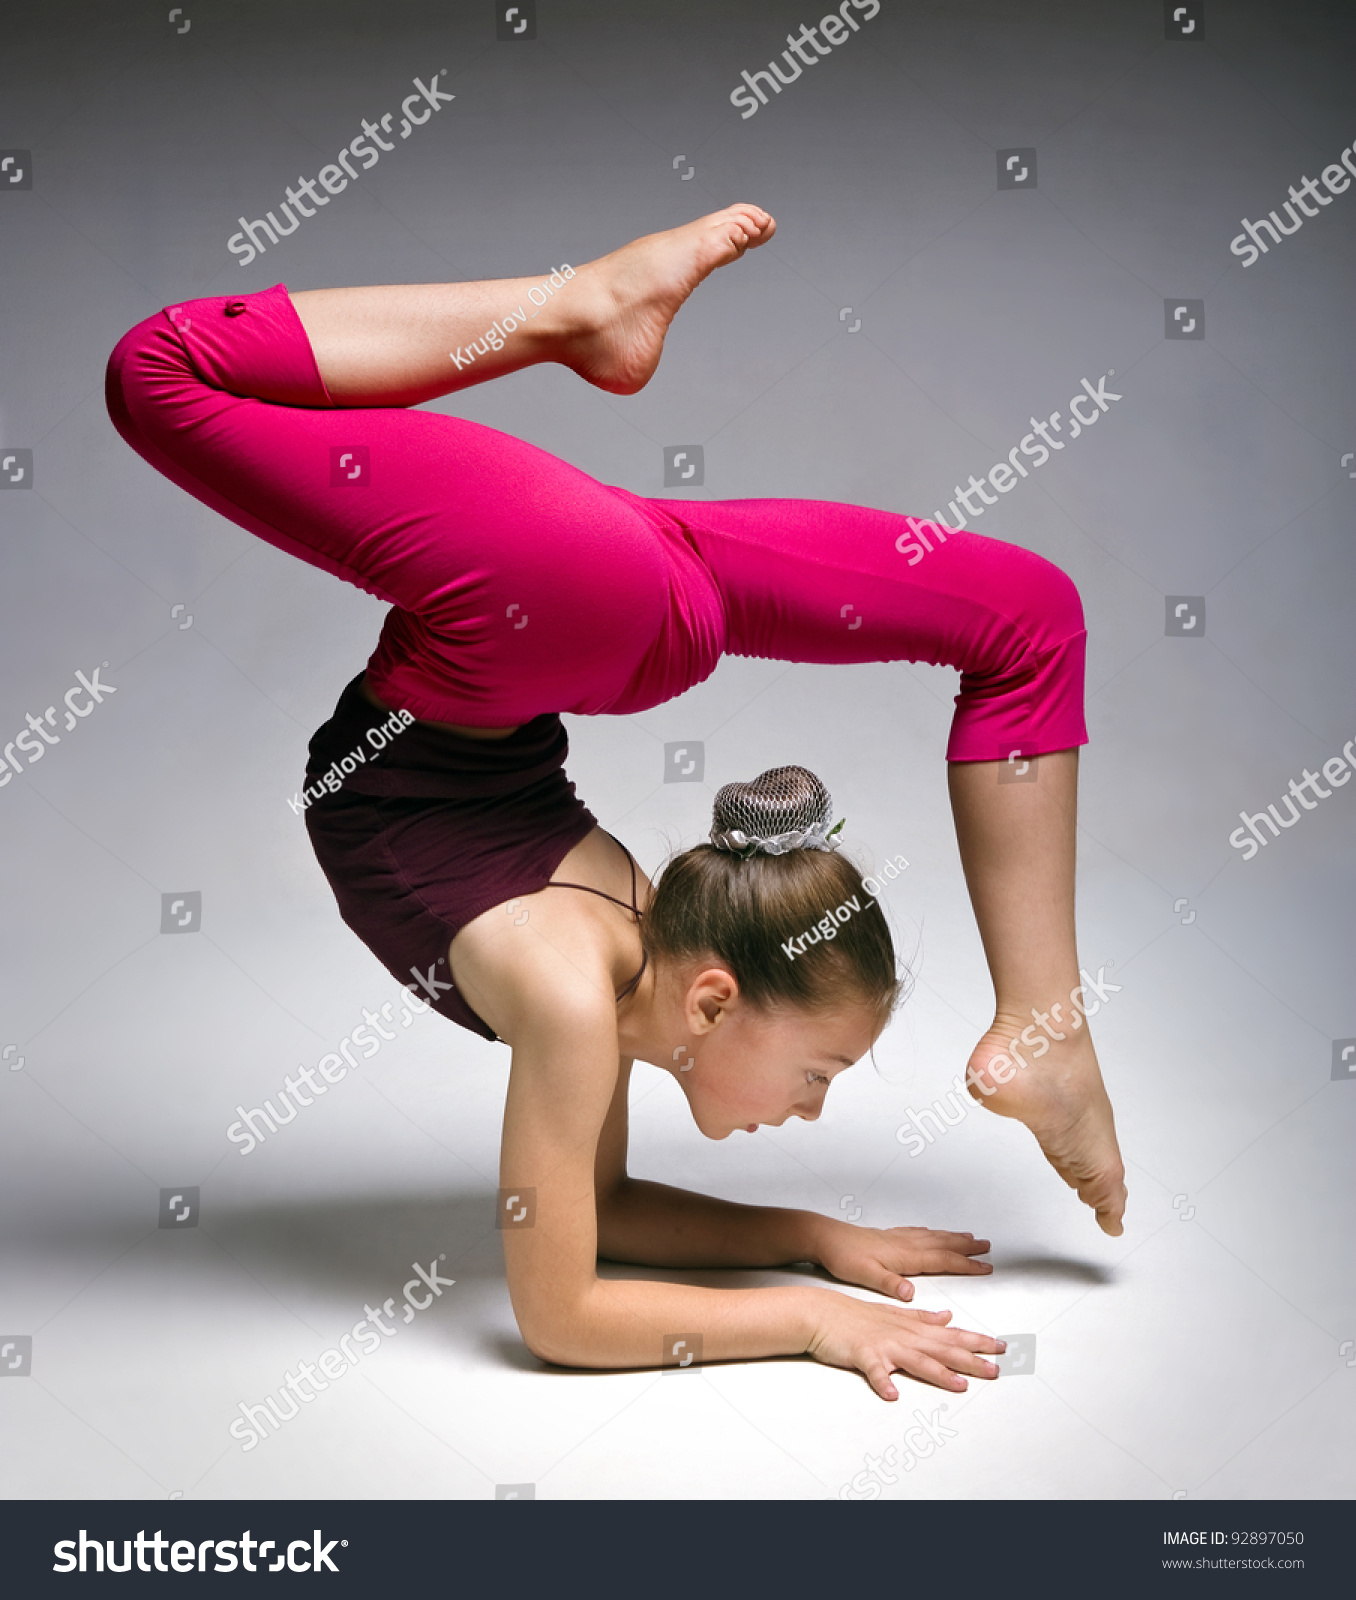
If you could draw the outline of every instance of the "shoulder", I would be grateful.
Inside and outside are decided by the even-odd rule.
[[[573,1054],[571,1042],[592,1051],[605,1046],[616,1065],[616,1012],[611,931],[583,901],[588,897],[553,890],[494,908],[465,927],[451,945],[454,978],[465,999],[514,1048],[551,1046],[551,1054]]]

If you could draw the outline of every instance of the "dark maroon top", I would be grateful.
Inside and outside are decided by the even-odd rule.
[[[307,831],[344,920],[390,972],[441,1014],[488,1039],[499,1037],[462,999],[452,983],[446,954],[454,934],[483,911],[545,888],[562,858],[598,824],[562,771],[569,741],[559,715],[541,715],[501,740],[485,740],[451,733],[418,721],[406,727],[361,695],[361,673],[345,687],[332,717],[311,737],[303,801]],[[632,872],[632,910],[636,912],[636,866],[628,851]],[[643,964],[618,998],[632,991],[645,968]]]

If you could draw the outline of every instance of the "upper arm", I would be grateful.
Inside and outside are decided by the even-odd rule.
[[[612,1194],[624,1178],[630,1061],[619,1058],[614,986],[604,945],[579,936],[579,909],[537,895],[528,921],[485,916],[463,928],[449,951],[463,996],[512,1046],[500,1159],[501,1200],[518,1195],[511,1209],[498,1212],[513,1310],[529,1348],[548,1359],[568,1359],[569,1335],[597,1281],[598,1202]]]
[[[633,1063],[632,1058],[621,1058],[614,1091],[598,1141],[595,1163],[595,1192],[598,1205],[602,1207],[626,1179],[626,1162],[628,1135],[628,1097],[630,1076]]]
[[[625,1074],[619,1073],[615,1019],[592,995],[567,987],[554,993],[538,991],[532,1013],[515,1031],[500,1158],[500,1193],[522,1196],[513,1211],[499,1214],[511,1302],[526,1343],[543,1359],[567,1359],[569,1333],[597,1279],[597,1173],[611,1174],[614,1162],[625,1160]],[[615,1111],[620,1094],[622,1124],[619,1146]],[[526,1214],[516,1226],[512,1218],[525,1209]]]

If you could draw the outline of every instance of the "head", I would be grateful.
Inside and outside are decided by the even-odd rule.
[[[890,929],[852,860],[835,848],[822,848],[832,801],[820,780],[802,767],[775,768],[750,784],[727,785],[716,798],[712,840],[669,860],[642,922],[641,936],[655,969],[654,994],[662,1036],[673,1039],[672,1060],[660,1060],[682,1086],[699,1129],[713,1139],[756,1125],[780,1125],[792,1116],[816,1120],[830,1082],[869,1051],[901,996]]]

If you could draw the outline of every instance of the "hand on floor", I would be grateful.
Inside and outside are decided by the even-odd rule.
[[[1006,1343],[986,1335],[946,1326],[953,1314],[949,1311],[908,1310],[826,1291],[822,1296],[828,1303],[818,1312],[818,1324],[807,1345],[807,1352],[824,1364],[860,1372],[883,1400],[894,1401],[900,1396],[892,1374],[899,1372],[957,1393],[968,1389],[967,1375],[990,1380],[998,1378],[999,1368],[979,1352],[995,1355],[1005,1352]]]
[[[992,1265],[970,1259],[988,1252],[991,1242],[968,1233],[955,1233],[914,1226],[885,1229],[866,1228],[828,1218],[829,1228],[818,1254],[818,1262],[842,1282],[862,1286],[907,1302],[913,1297],[914,1287],[903,1274],[991,1274]]]

